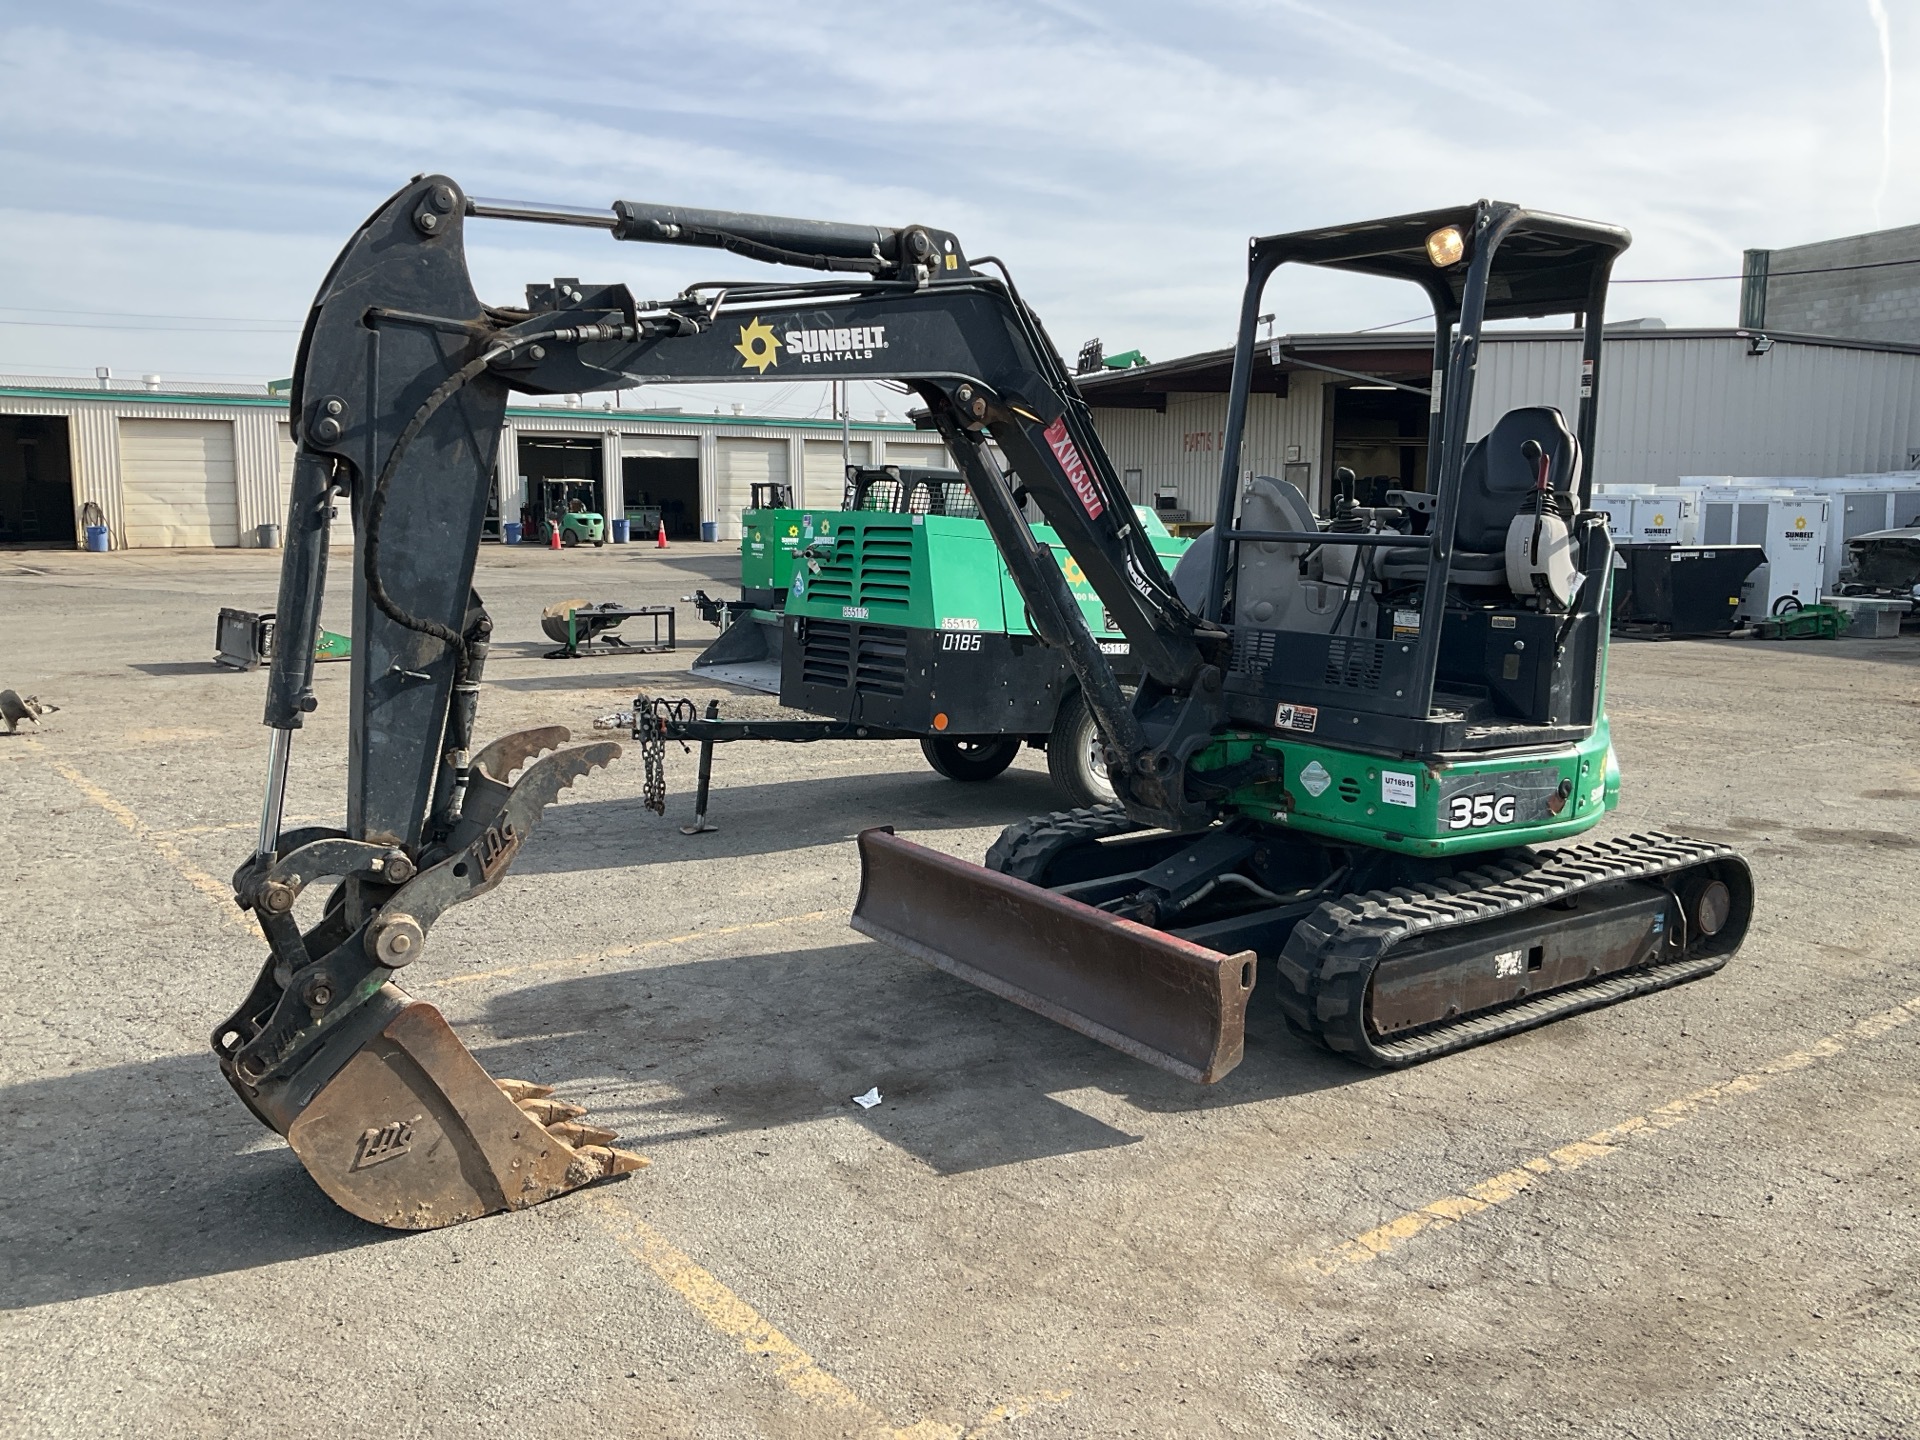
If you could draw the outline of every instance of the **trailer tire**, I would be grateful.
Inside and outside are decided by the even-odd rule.
[[[1058,789],[1078,808],[1113,804],[1116,796],[1103,764],[1100,735],[1091,711],[1080,691],[1074,690],[1060,705],[1046,747],[1049,773]]]
[[[945,778],[963,782],[979,782],[993,779],[1006,770],[1017,755],[1022,742],[1018,737],[990,737],[922,737],[920,746],[930,766]]]

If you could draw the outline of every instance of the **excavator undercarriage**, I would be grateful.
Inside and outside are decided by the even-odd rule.
[[[1012,825],[977,866],[876,829],[862,834],[856,929],[1139,1059],[1209,1085],[1241,1062],[1249,997],[1269,988],[1294,1031],[1370,1067],[1400,1067],[1715,971],[1740,947],[1753,907],[1748,867],[1727,848],[1652,832],[1540,850],[1590,830],[1616,805],[1619,782],[1603,705],[1612,542],[1589,501],[1606,278],[1626,232],[1495,202],[1254,241],[1235,351],[1215,526],[1169,575],[1135,517],[1071,375],[998,261],[968,258],[953,234],[919,225],[890,229],[619,202],[603,212],[475,199],[444,176],[422,176],[385,202],[340,254],[309,314],[291,394],[297,453],[277,614],[287,634],[316,630],[335,496],[348,496],[356,535],[347,819],[342,829],[282,828],[292,738],[315,705],[307,647],[279,647],[268,676],[269,775],[257,846],[233,882],[272,951],[246,1001],[212,1036],[222,1073],[341,1206],[378,1225],[422,1229],[529,1205],[646,1164],[543,1085],[490,1078],[437,1012],[395,983],[448,908],[493,890],[559,792],[620,754],[549,727],[473,744],[492,624],[471,582],[509,392],[569,394],[655,383],[778,380],[867,378],[906,384],[956,461],[1038,637],[1059,652],[1098,728],[1117,803]],[[1289,262],[1412,281],[1434,306],[1432,417],[1423,487],[1319,516],[1297,488],[1240,468],[1265,282]],[[470,218],[602,228],[621,240],[725,251],[829,278],[696,284],[662,302],[567,278],[528,287],[524,306],[483,304],[466,273],[463,232]],[[1552,313],[1585,317],[1574,423],[1549,404],[1510,410],[1475,440],[1467,428],[1482,323]],[[1123,635],[1139,684],[1123,689],[1053,556],[1025,520],[1029,496]],[[302,891],[334,881],[317,914],[295,918]],[[643,754],[666,738],[649,711],[635,722]],[[872,622],[863,597],[848,596],[845,619]]]

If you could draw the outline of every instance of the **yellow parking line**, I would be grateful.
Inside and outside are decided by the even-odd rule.
[[[713,927],[684,934],[617,947],[603,948],[568,957],[516,964],[441,978],[415,985],[415,989],[458,986],[521,975],[582,966],[605,960],[625,958],[661,948],[682,945],[701,939],[738,934],[839,917],[849,912],[839,910],[820,910],[755,922]]]
[[[1006,1421],[1027,1416],[1042,1404],[1059,1404],[1069,1398],[1071,1391],[1050,1391],[1018,1398],[992,1408],[972,1427],[925,1420],[898,1428],[716,1277],[647,1224],[623,1210],[606,1195],[592,1196],[594,1218],[616,1242],[673,1290],[714,1330],[729,1338],[796,1397],[819,1410],[836,1413],[843,1423],[842,1433],[888,1440],[967,1440],[986,1435]]]
[[[1305,1262],[1308,1269],[1328,1275],[1373,1262],[1427,1232],[1449,1227],[1522,1195],[1549,1176],[1573,1171],[1613,1155],[1627,1142],[1681,1125],[1707,1108],[1756,1091],[1778,1077],[1798,1072],[1865,1042],[1874,1041],[1920,1016],[1920,996],[1780,1057],[1762,1067],[1692,1093],[1522,1163],[1462,1191],[1404,1213]]]
[[[49,761],[51,768],[89,800],[162,857],[192,886],[220,904],[224,917],[253,935],[258,934],[251,919],[234,905],[232,887],[196,866],[161,832],[150,826],[116,797],[75,768],[58,759]],[[38,748],[38,741],[28,741],[29,745]]]

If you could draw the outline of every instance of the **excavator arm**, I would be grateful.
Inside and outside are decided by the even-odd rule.
[[[622,203],[600,212],[475,200],[444,176],[423,176],[389,199],[349,241],[322,285],[303,332],[290,402],[297,449],[277,611],[289,635],[318,626],[335,497],[347,496],[355,532],[349,756],[344,829],[282,827],[293,739],[315,707],[311,646],[278,646],[268,680],[269,773],[256,850],[233,877],[237,902],[257,918],[271,953],[246,1001],[212,1035],[221,1070],[251,1111],[283,1135],[332,1199],[376,1224],[421,1229],[528,1205],[642,1164],[542,1086],[491,1079],[433,1009],[396,983],[444,911],[495,887],[558,792],[620,754],[614,743],[570,746],[564,728],[533,729],[476,746],[473,729],[492,625],[471,582],[509,391],[560,395],[662,382],[872,378],[909,384],[966,474],[1039,634],[1065,654],[1106,737],[1117,793],[1133,824],[1191,831],[1208,823],[1208,801],[1190,795],[1185,762],[1219,723],[1224,632],[1183,605],[1138,524],[1059,355],[1007,279],[982,274],[950,234],[918,226],[887,229]],[[1070,960],[1074,947],[1043,892],[999,896],[1038,948],[1030,955],[964,958],[928,938],[968,903],[946,871],[959,864],[878,832],[861,838],[867,871],[855,924],[974,981],[1196,1078],[1212,1079],[1237,1060],[1241,963],[1118,920],[1107,939],[1131,980],[1111,1014]],[[464,226],[474,217],[604,227],[617,239],[706,248],[829,274],[813,282],[693,285],[665,302],[638,302],[623,285],[535,284],[521,306],[487,305],[473,291],[464,254]],[[1130,703],[985,443],[990,436],[1086,574],[1147,673]],[[945,887],[955,907],[903,905],[903,895]],[[1165,1012],[1167,995],[1180,997],[1170,1032],[1123,1011]],[[323,902],[301,907],[301,893],[323,879],[336,881]]]

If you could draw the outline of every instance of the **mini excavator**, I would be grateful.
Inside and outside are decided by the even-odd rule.
[[[333,496],[348,495],[356,537],[346,828],[282,828],[291,739],[314,704],[310,648],[278,647],[268,682],[269,775],[256,852],[235,873],[236,899],[257,918],[271,952],[247,1000],[212,1036],[223,1074],[338,1204],[382,1226],[423,1229],[532,1204],[644,1163],[543,1086],[489,1077],[438,1013],[395,983],[443,912],[496,886],[559,791],[620,754],[555,727],[473,741],[491,624],[471,582],[508,392],[575,393],[664,382],[884,378],[907,384],[960,467],[1040,636],[1064,656],[1098,722],[1117,802],[1011,825],[976,866],[874,829],[861,834],[856,929],[1120,1050],[1201,1084],[1221,1080],[1241,1059],[1246,1002],[1261,973],[1299,1035],[1370,1067],[1401,1067],[1714,972],[1740,947],[1754,903],[1748,866],[1728,848],[1655,832],[1540,850],[1594,827],[1616,803],[1619,780],[1603,708],[1612,543],[1590,502],[1604,304],[1624,230],[1495,202],[1254,240],[1237,333],[1215,525],[1169,574],[1136,520],[1068,370],[999,260],[967,256],[955,235],[920,225],[891,229],[624,202],[596,211],[472,198],[445,176],[421,176],[387,201],[346,245],[320,290],[304,329],[290,402],[298,444],[277,609],[288,634],[315,631]],[[1240,468],[1258,323],[1267,280],[1289,263],[1410,281],[1435,312],[1426,487],[1318,518],[1297,488]],[[694,284],[663,302],[569,279],[531,286],[519,307],[483,303],[467,275],[463,231],[474,218],[595,227],[618,239],[724,251],[824,278]],[[1548,405],[1512,410],[1468,440],[1476,361],[1488,320],[1584,316],[1574,421]],[[841,620],[787,638],[856,676],[895,639],[861,602],[890,559],[855,549],[818,558],[849,591]],[[1025,523],[1020,494],[1030,495],[1101,598],[1144,674],[1127,696],[1054,561]],[[305,928],[293,913],[303,888],[337,881]],[[643,715],[635,732],[652,770],[661,747]]]

